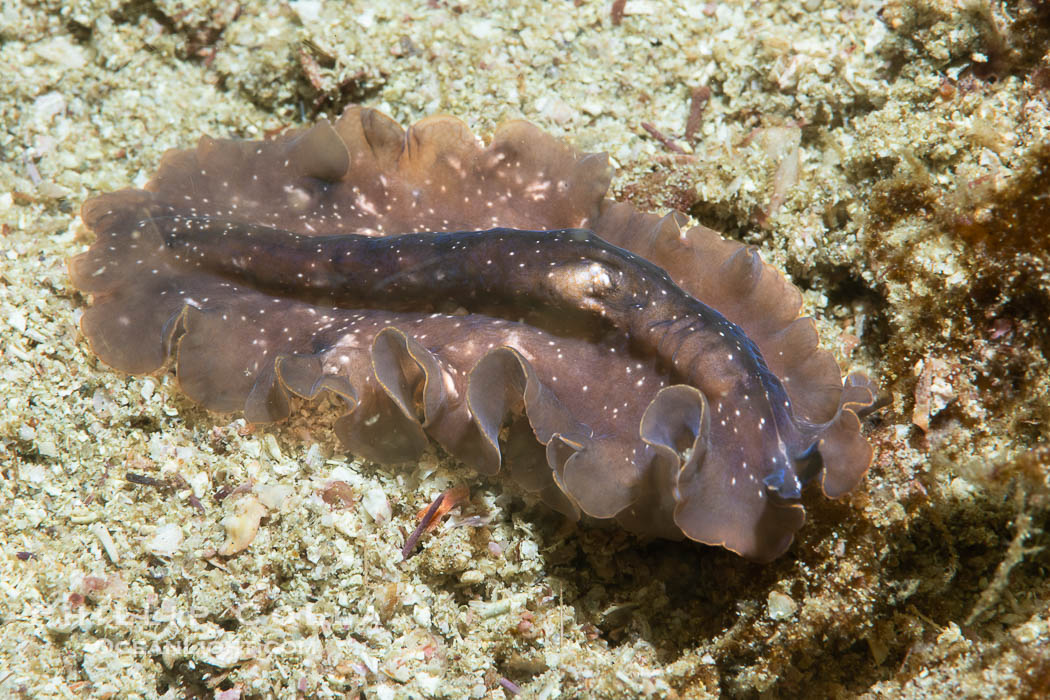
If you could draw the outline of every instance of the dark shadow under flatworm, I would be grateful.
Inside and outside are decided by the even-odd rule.
[[[379,113],[354,108],[337,121],[265,142],[202,141],[194,151],[169,152],[147,188],[102,195],[84,204],[83,218],[99,240],[69,264],[73,282],[94,298],[81,327],[103,361],[128,372],[155,372],[173,355],[180,386],[211,410],[242,410],[253,422],[285,418],[292,393],[309,399],[330,390],[350,407],[335,429],[350,451],[381,462],[412,461],[431,438],[478,471],[492,475],[505,465],[512,478],[568,516],[614,519],[633,532],[721,545],[754,559],[768,560],[784,552],[805,517],[797,499],[806,482],[816,479],[828,496],[840,496],[858,484],[872,457],[856,414],[874,400],[869,382],[859,374],[842,379],[833,357],[819,349],[812,319],[799,319],[800,294],[753,251],[700,227],[683,231],[676,216],[658,218],[603,198],[610,177],[604,156],[578,154],[524,122],[507,123],[485,148],[458,121],[443,116],[424,120],[406,132]]]

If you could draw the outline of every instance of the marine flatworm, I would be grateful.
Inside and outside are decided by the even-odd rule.
[[[612,175],[605,155],[581,154],[523,121],[506,123],[485,147],[458,119],[438,116],[405,129],[375,111],[353,107],[338,119],[262,142],[201,139],[195,150],[168,152],[146,189],[103,194],[86,202],[81,215],[98,240],[69,264],[73,283],[94,299],[82,318],[82,331],[101,360],[122,371],[145,374],[164,367],[172,355],[180,387],[212,411],[241,411],[254,423],[286,418],[293,395],[309,399],[326,390],[344,399],[350,410],[336,422],[336,433],[350,451],[378,462],[400,462],[417,459],[430,438],[480,473],[495,474],[504,463],[513,480],[571,518],[613,519],[635,533],[717,544],[756,560],[770,560],[785,551],[804,519],[800,490],[814,479],[831,498],[856,487],[872,457],[857,414],[874,403],[871,385],[861,374],[843,378],[831,354],[819,349],[813,319],[799,317],[801,294],[753,250],[701,226],[683,230],[680,214],[659,217],[604,198]]]

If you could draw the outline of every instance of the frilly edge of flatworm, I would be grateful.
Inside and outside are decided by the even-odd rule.
[[[802,295],[752,249],[700,226],[682,230],[680,214],[659,217],[604,198],[611,175],[605,155],[580,153],[523,121],[505,123],[486,148],[458,119],[441,116],[424,119],[406,131],[380,112],[352,107],[338,120],[260,142],[201,139],[195,150],[168,152],[146,189],[108,193],[85,202],[81,216],[99,238],[89,250],[69,261],[73,284],[94,298],[82,319],[82,330],[100,359],[118,369],[139,374],[158,370],[174,355],[179,384],[189,396],[213,411],[243,410],[252,422],[287,417],[292,394],[310,399],[327,390],[345,399],[351,410],[337,422],[336,433],[352,452],[380,462],[416,459],[430,438],[481,473],[495,473],[503,464],[515,481],[570,517],[612,518],[636,533],[717,544],[756,560],[770,560],[785,551],[804,519],[797,486],[816,477],[827,496],[839,497],[858,485],[872,458],[857,415],[874,402],[872,386],[862,374],[843,379],[831,354],[819,348],[813,319],[798,317]],[[373,235],[508,228],[530,230],[585,229],[664,268],[677,285],[742,328],[787,392],[794,423],[820,453],[772,467],[760,458],[787,452],[769,426],[734,423],[734,407],[680,382],[659,358],[637,356],[627,340],[540,328],[512,319],[434,309],[346,309],[207,273],[164,243],[186,226],[241,232],[250,225],[311,236],[358,233]],[[543,264],[543,252],[517,251],[523,264]]]

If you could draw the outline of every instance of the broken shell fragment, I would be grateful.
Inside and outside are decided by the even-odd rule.
[[[218,552],[222,556],[228,557],[239,553],[247,548],[255,538],[258,532],[261,519],[268,514],[267,508],[253,495],[248,495],[237,502],[235,512],[222,519],[221,524],[226,528],[226,540]]]

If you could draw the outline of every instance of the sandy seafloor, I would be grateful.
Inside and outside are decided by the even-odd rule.
[[[1050,177],[1050,29],[1044,2],[793,2],[777,3],[627,1],[618,25],[609,2],[246,2],[2,2],[0,30],[0,697],[507,697],[509,679],[528,697],[1045,697],[1050,690],[1050,625],[1047,536]],[[200,135],[255,138],[353,104],[375,106],[406,124],[432,113],[452,113],[484,135],[503,119],[525,117],[587,151],[608,151],[616,164],[615,195],[648,210],[683,209],[702,222],[755,245],[803,289],[806,307],[844,368],[868,371],[893,400],[866,428],[877,454],[862,487],[840,502],[807,493],[808,520],[788,554],[764,566],[700,545],[640,541],[617,530],[574,526],[431,452],[418,466],[380,467],[344,456],[332,434],[336,405],[301,406],[284,425],[249,427],[235,415],[209,414],[180,395],[173,374],[129,378],[95,360],[75,323],[87,300],[70,286],[64,263],[91,241],[77,214],[87,196],[146,181],[166,149],[192,146]],[[404,563],[399,549],[419,510],[446,487],[469,484],[472,496]],[[261,504],[266,516],[247,549],[232,558],[218,553],[245,503]],[[692,93],[711,90],[693,138],[684,137]],[[320,497],[334,479],[351,485],[345,508]],[[641,126],[646,121],[686,153],[673,153]],[[214,495],[244,483],[251,492],[219,501]],[[128,473],[153,477],[166,488],[127,482]]]

